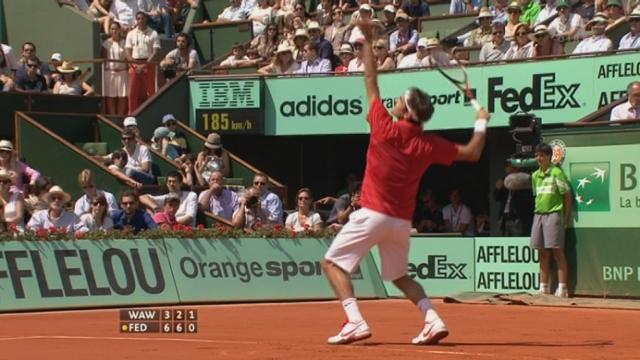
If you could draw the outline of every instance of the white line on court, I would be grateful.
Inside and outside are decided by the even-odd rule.
[[[162,341],[185,342],[207,343],[230,344],[248,344],[253,345],[258,344],[258,342],[250,341],[216,340],[206,339],[193,339],[171,338],[165,338],[145,337],[141,338],[133,337],[105,337],[83,336],[71,336],[37,335],[35,336],[5,337],[0,337],[0,341],[24,340],[57,339],[82,340],[109,340],[142,341]]]

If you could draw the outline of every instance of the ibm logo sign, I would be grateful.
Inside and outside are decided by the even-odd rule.
[[[203,109],[238,108],[255,108],[259,107],[259,80],[248,80],[244,81],[215,81],[197,82],[197,88],[200,96],[197,102],[197,107]]]

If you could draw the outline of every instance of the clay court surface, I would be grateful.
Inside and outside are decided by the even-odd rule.
[[[198,334],[140,335],[119,333],[118,309],[14,314],[0,314],[0,359],[304,359],[452,359],[640,359],[640,311],[521,306],[448,304],[436,300],[435,304],[450,328],[451,335],[438,346],[414,346],[409,344],[421,327],[420,314],[405,300],[382,300],[378,301],[362,301],[360,307],[373,330],[373,337],[359,343],[345,346],[325,346],[325,338],[336,333],[344,318],[338,302],[319,302],[198,306]]]

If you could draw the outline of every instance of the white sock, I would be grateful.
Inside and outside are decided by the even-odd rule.
[[[540,291],[546,294],[547,293],[549,293],[549,284],[547,283],[540,283]]]
[[[565,283],[559,283],[558,285],[558,289],[560,290],[564,290],[567,289],[567,284]]]
[[[417,306],[421,312],[422,312],[425,317],[425,321],[428,322],[432,322],[438,319],[439,319],[439,317],[437,313],[433,308],[433,306],[429,298],[426,297],[418,301]]]
[[[359,310],[356,298],[348,298],[342,301],[342,305],[349,321],[349,322],[353,323],[357,323],[363,320],[363,318]]]

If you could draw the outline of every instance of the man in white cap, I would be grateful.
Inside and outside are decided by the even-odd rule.
[[[132,116],[128,116],[130,117],[126,117],[123,121],[123,129],[126,130],[130,130],[134,132],[138,140],[141,140],[140,135],[140,129],[138,128],[137,119]]]
[[[633,81],[628,85],[627,90],[627,95],[628,101],[618,105],[612,109],[610,119],[611,120],[640,119],[640,81]]]
[[[333,64],[334,54],[334,50],[332,44],[328,40],[324,39],[323,35],[323,31],[319,23],[315,21],[311,21],[307,26],[307,30],[310,37],[310,41],[312,41],[316,43],[318,50],[318,56],[323,59],[329,59]]]
[[[49,204],[49,209],[36,211],[28,222],[27,227],[28,230],[36,231],[40,229],[48,230],[52,228],[69,232],[80,231],[87,231],[80,219],[75,213],[67,210],[65,205],[71,200],[71,196],[59,186],[55,185],[50,188],[49,192],[43,196],[43,200]]]
[[[417,47],[417,51],[404,57],[400,62],[397,67],[398,69],[407,68],[414,68],[427,67],[431,65],[431,61],[429,57],[429,50],[439,46],[438,40],[434,38],[429,39],[425,38],[421,38],[418,42]]]
[[[613,47],[612,41],[605,35],[605,29],[608,23],[608,19],[606,15],[602,13],[597,13],[592,20],[587,23],[586,28],[587,31],[592,30],[593,35],[582,40],[576,47],[572,53],[575,54],[610,51]]]
[[[629,19],[630,32],[623,36],[620,40],[618,50],[630,49],[636,49],[640,48],[640,6],[637,6],[628,17]]]
[[[123,145],[122,149],[126,152],[128,156],[125,168],[125,174],[132,179],[143,184],[152,184],[155,182],[155,178],[152,172],[152,158],[147,146],[143,144],[139,144],[135,133],[131,128],[123,131],[121,138]],[[112,153],[104,156],[98,156],[95,158],[106,164],[111,162]]]
[[[395,20],[396,12],[396,8],[391,4],[389,4],[384,6],[383,11],[383,16],[382,23],[384,27],[386,33],[388,34],[394,31],[397,27]]]

